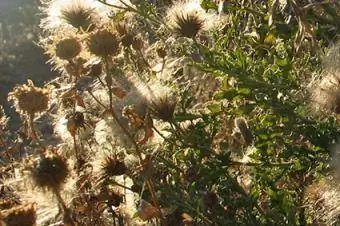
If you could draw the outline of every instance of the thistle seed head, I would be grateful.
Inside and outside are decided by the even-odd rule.
[[[177,103],[177,99],[175,97],[168,94],[164,94],[166,95],[153,99],[155,100],[152,100],[150,106],[152,114],[157,118],[162,120],[168,122],[172,121]]]
[[[69,174],[68,164],[66,159],[58,154],[51,152],[47,152],[41,156],[38,160],[32,162],[29,167],[31,174],[33,180],[38,187],[49,189],[54,189],[59,190]]]
[[[114,176],[117,176],[125,174],[127,170],[127,168],[124,162],[120,160],[119,160],[114,156],[107,156],[101,166],[103,177],[106,178]]]
[[[194,38],[203,27],[203,20],[201,20],[199,16],[193,13],[187,14],[186,15],[177,13],[175,16],[174,21],[175,25],[173,27],[174,32],[179,35],[184,37],[193,38]]]
[[[17,225],[24,226],[32,226],[36,225],[36,209],[34,204],[27,204],[25,205],[21,205],[14,207],[10,209],[4,210],[0,212],[0,224],[3,225],[3,224],[7,226],[19,226]]]
[[[73,38],[68,38],[62,40],[57,43],[55,48],[56,52],[56,56],[64,60],[70,60],[77,56],[81,51],[81,45],[77,39]]]
[[[17,111],[25,113],[29,115],[33,115],[36,113],[45,111],[48,107],[49,98],[48,93],[49,95],[49,90],[45,88],[41,88],[34,86],[34,83],[30,80],[29,79],[27,85],[25,84],[14,87],[13,91],[8,94],[8,99],[10,100],[14,100],[16,103],[16,107]]]
[[[94,29],[95,25],[93,18],[94,10],[88,6],[85,5],[78,2],[73,2],[73,3],[61,9],[61,17],[65,22],[78,29],[81,29],[85,31],[90,31]]]
[[[119,42],[117,36],[113,33],[105,29],[106,30],[100,30],[90,35],[90,37],[88,41],[88,48],[91,53],[97,56],[101,57],[105,57],[109,56],[116,55],[119,53]]]

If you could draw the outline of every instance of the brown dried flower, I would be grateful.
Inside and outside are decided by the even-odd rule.
[[[20,205],[6,210],[0,211],[0,225],[13,226],[32,226],[36,225],[36,212],[35,205],[33,204],[27,204],[25,205]]]
[[[66,22],[72,26],[78,29],[81,29],[85,31],[92,31],[95,26],[95,24],[93,18],[94,10],[88,6],[79,2],[73,2],[69,5],[68,5],[62,9],[61,10],[61,18]]]
[[[56,52],[56,56],[64,60],[70,60],[77,56],[81,51],[81,45],[77,39],[73,38],[67,38],[60,41],[56,44],[56,49],[55,47]]]
[[[187,14],[186,15],[177,13],[175,16],[174,21],[175,25],[173,27],[174,32],[181,36],[191,38],[195,38],[195,37],[199,31],[203,28],[203,20],[201,20],[199,16],[193,13]]]
[[[100,30],[95,33],[91,34],[89,39],[88,42],[88,47],[90,52],[100,57],[105,57],[118,54],[119,50],[119,42],[117,36],[113,33],[105,29],[106,30]]]
[[[28,80],[27,85],[25,84],[17,86],[13,89],[13,91],[8,94],[8,98],[9,100],[13,100],[17,103],[16,107],[18,111],[21,111],[28,114],[29,115],[33,115],[36,113],[45,111],[48,107],[49,98],[48,93],[49,95],[49,90],[45,88],[41,88],[34,86],[34,83],[30,80]]]
[[[102,170],[102,174],[103,178],[107,178],[109,177],[122,175],[126,173],[127,169],[127,168],[124,162],[120,160],[119,160],[114,156],[109,156],[107,157],[106,157],[103,163],[101,168]]]
[[[169,122],[173,120],[174,112],[177,104],[177,100],[175,97],[168,94],[164,94],[166,95],[154,99],[153,101],[152,99],[150,106],[152,114],[157,118],[167,122]]]
[[[67,161],[65,158],[56,153],[51,152],[47,152],[40,156],[39,160],[34,161],[30,164],[29,169],[31,173],[32,178],[36,185],[40,187],[55,190],[59,190],[61,186],[65,181],[68,175],[69,175],[69,171]]]

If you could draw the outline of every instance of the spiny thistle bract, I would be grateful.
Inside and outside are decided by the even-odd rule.
[[[47,152],[41,156],[38,160],[34,161],[29,167],[31,174],[33,180],[38,187],[43,188],[55,190],[59,190],[62,185],[65,181],[69,174],[68,165],[66,159],[58,154],[50,152]]]
[[[189,38],[194,38],[203,27],[203,21],[198,15],[194,13],[190,13],[185,15],[183,14],[177,13],[175,16],[174,21],[175,25],[173,27],[174,32],[178,35]]]
[[[27,205],[22,205],[16,206],[6,210],[0,211],[0,225],[13,226],[32,226],[36,225],[36,212],[35,205],[33,204],[25,204]]]
[[[46,110],[47,110],[49,101],[49,89],[36,87],[32,81],[28,80],[27,84],[25,84],[14,87],[13,91],[8,94],[8,99],[10,100],[14,100],[16,103],[16,107],[17,111],[21,112],[26,113],[29,115],[33,115],[36,113],[42,112]]]
[[[58,57],[64,60],[70,60],[77,56],[81,51],[81,45],[79,41],[77,39],[73,38],[67,38],[62,40],[57,43],[55,49],[57,58]]]
[[[91,53],[97,56],[101,57],[105,57],[109,56],[116,55],[119,53],[119,42],[117,36],[113,33],[105,29],[104,30],[100,30],[96,32],[91,34],[88,41],[88,48]]]
[[[81,29],[85,31],[89,31],[93,30],[95,26],[95,21],[94,23],[93,16],[94,10],[88,6],[79,2],[73,2],[73,3],[61,9],[61,17],[65,22],[78,29]]]

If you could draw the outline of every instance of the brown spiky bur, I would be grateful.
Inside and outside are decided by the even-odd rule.
[[[102,179],[107,179],[114,176],[118,176],[123,175],[127,172],[127,168],[124,162],[124,161],[118,159],[117,156],[110,155],[112,156],[107,156],[102,163],[101,167],[101,171]]]
[[[55,191],[59,191],[62,186],[66,180],[69,174],[68,164],[66,159],[60,155],[54,152],[50,151],[46,151],[46,152],[42,154],[38,159],[31,161],[27,167],[30,173],[30,175],[36,186],[45,189]]]
[[[94,9],[89,6],[78,1],[75,1],[68,5],[67,5],[61,9],[61,18],[67,23],[75,28],[80,29],[84,31],[90,31],[94,29],[95,28],[94,13]]]
[[[198,33],[203,27],[204,22],[197,14],[193,13],[185,14],[181,13],[177,13],[174,17],[174,25],[172,28],[177,35],[189,38],[195,38]]]
[[[176,107],[177,103],[177,99],[174,95],[166,94],[161,96],[153,98],[150,102],[150,107],[152,115],[156,117],[158,119],[162,120],[166,122],[172,122],[173,120],[174,114]]]
[[[69,61],[79,55],[82,49],[82,47],[79,41],[75,38],[66,38],[61,40],[56,44],[55,49],[56,56],[63,60],[67,60]]]
[[[102,29],[95,32],[90,35],[87,43],[89,51],[93,54],[100,57],[106,57],[116,55],[119,53],[119,41],[116,34],[113,33],[106,29]]]
[[[32,226],[36,225],[36,209],[34,204],[27,204],[23,205],[19,205],[12,208],[6,210],[0,211],[0,221],[1,225],[12,226]]]
[[[249,128],[248,124],[245,118],[241,117],[237,118],[236,117],[234,121],[235,127],[235,132],[241,134],[246,145],[251,145],[253,141],[253,135],[250,129]]]

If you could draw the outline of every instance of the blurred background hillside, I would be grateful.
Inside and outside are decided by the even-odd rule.
[[[10,109],[7,99],[8,92],[17,84],[21,84],[30,78],[39,86],[54,76],[54,74],[46,63],[47,57],[46,59],[41,48],[36,45],[39,35],[39,29],[38,25],[39,21],[38,6],[38,0],[1,0],[0,3],[0,105],[3,105],[7,114],[12,117],[10,128],[14,129],[18,128],[18,124],[17,115],[13,109]]]

